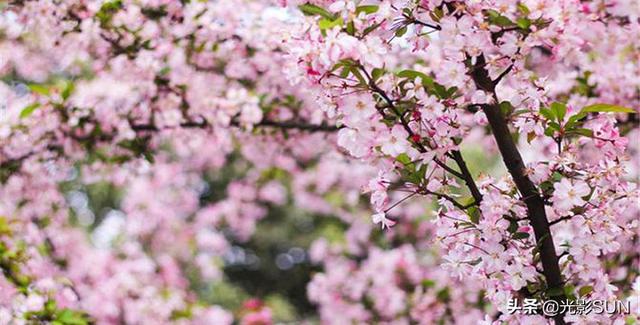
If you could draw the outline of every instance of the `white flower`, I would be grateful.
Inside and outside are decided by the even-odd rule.
[[[371,216],[374,223],[375,224],[376,224],[380,223],[382,228],[382,229],[387,228],[389,228],[396,224],[396,222],[387,218],[385,212],[380,212],[382,213],[377,213]]]

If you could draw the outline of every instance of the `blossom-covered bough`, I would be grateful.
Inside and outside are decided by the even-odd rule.
[[[0,125],[0,322],[55,321],[62,323],[231,323],[236,315],[246,323],[269,322],[269,311],[258,306],[239,316],[197,300],[181,268],[195,264],[204,280],[221,280],[219,261],[229,246],[225,234],[246,241],[270,205],[283,205],[290,199],[299,208],[316,213],[335,215],[350,226],[344,242],[316,241],[310,257],[325,269],[310,282],[307,295],[318,305],[321,319],[328,323],[468,323],[483,318],[489,323],[637,322],[638,318],[638,148],[629,141],[639,136],[636,110],[640,105],[640,6],[633,1],[450,1],[436,0],[414,1],[71,1],[17,1],[1,4],[0,31],[1,114]],[[87,234],[74,222],[85,213],[62,184],[108,183],[125,191],[120,207]],[[572,301],[578,299],[631,300],[632,314],[530,315],[508,312],[510,301],[526,299]],[[203,180],[231,168],[239,174],[213,202],[202,201]],[[498,156],[505,166],[481,171],[468,157],[474,150],[486,158]],[[384,238],[360,217],[368,214],[385,230]],[[370,196],[373,214],[358,200],[361,186]]]
[[[572,1],[423,1],[370,3],[345,1],[305,3],[300,8],[311,17],[303,32],[291,35],[291,50],[299,75],[307,71],[308,81],[325,91],[327,112],[338,115],[347,128],[340,131],[338,142],[352,154],[380,166],[379,178],[370,186],[375,210],[374,221],[387,228],[401,221],[385,217],[393,207],[386,194],[390,189],[434,197],[442,204],[436,223],[447,267],[466,277],[472,276],[483,282],[489,299],[502,313],[500,320],[516,320],[518,316],[505,313],[510,298],[531,298],[560,301],[582,297],[593,299],[625,299],[611,283],[608,257],[635,255],[621,249],[624,244],[634,245],[637,235],[638,194],[633,173],[626,173],[624,167],[632,164],[625,152],[628,141],[615,124],[622,122],[637,126],[632,107],[638,107],[639,94],[637,81],[624,90],[615,83],[636,78],[638,70],[638,45],[631,35],[638,35],[638,5],[618,3],[600,6],[596,3]],[[492,152],[496,144],[509,176],[482,175],[475,181],[459,148],[479,143]],[[596,321],[601,315],[576,316],[557,313],[555,323],[583,320]],[[636,275],[637,265],[621,272]],[[526,150],[531,159],[525,164],[521,150]],[[605,77],[615,70],[619,77]],[[484,135],[490,135],[493,141],[485,140]]]

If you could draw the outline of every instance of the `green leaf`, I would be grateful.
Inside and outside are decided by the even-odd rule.
[[[445,287],[437,292],[436,294],[436,298],[440,301],[444,302],[448,302],[450,299],[449,287]]]
[[[425,164],[424,164],[420,166],[420,167],[416,172],[416,178],[420,181],[422,181],[424,179],[425,179],[427,169],[427,165]]]
[[[362,35],[363,37],[367,35],[382,25],[382,22],[375,24],[366,28],[363,32]]]
[[[7,220],[5,217],[0,216],[0,236],[6,235],[10,235],[11,233],[11,229]],[[1,248],[0,250],[1,252]]]
[[[488,18],[488,19],[491,24],[503,27],[506,27],[515,25],[510,19],[506,17],[501,15],[498,11],[492,10],[488,10],[486,11]]]
[[[397,76],[403,78],[415,79],[419,77],[424,81],[426,79],[431,79],[430,77],[423,73],[418,71],[412,70],[403,70],[399,72],[398,71]]]
[[[374,68],[372,71],[372,78],[375,83],[384,73],[384,70],[379,68]]]
[[[435,286],[435,281],[428,279],[424,279],[421,284],[425,288],[430,288]]]
[[[475,200],[473,196],[466,196],[460,200],[460,203],[464,206],[470,205],[475,202]]]
[[[433,21],[438,23],[444,15],[444,13],[442,9],[438,7],[429,12],[429,16],[433,19]]]
[[[163,67],[158,73],[161,76],[165,76],[169,73],[171,72],[171,68],[168,66]]]
[[[575,288],[575,286],[571,284],[566,284],[568,285],[565,285],[563,290],[565,294],[565,295],[569,296],[574,294]]]
[[[493,22],[494,24],[502,27],[506,27],[513,26],[514,24],[511,20],[504,16],[500,16],[493,20]]]
[[[574,293],[575,291],[575,286],[571,284],[568,284],[564,286],[564,293],[567,298],[575,300],[576,298]]]
[[[630,315],[625,318],[625,325],[637,325],[636,316],[632,315]]]
[[[580,296],[585,296],[589,294],[594,290],[593,286],[587,285],[588,286],[584,286],[579,289],[578,292]]]
[[[48,96],[50,92],[50,90],[48,86],[43,84],[29,84],[28,87],[31,91],[45,96]]]
[[[120,0],[116,0],[112,1],[108,1],[103,3],[100,9],[100,11],[106,10],[107,11],[112,10],[116,10],[122,8],[122,1]]]
[[[33,103],[24,108],[21,112],[19,116],[21,118],[25,118],[29,116],[39,107],[40,107],[40,103]]]
[[[577,128],[567,131],[568,134],[573,134],[580,135],[588,137],[593,137],[593,131],[589,129],[585,128]]]
[[[167,15],[168,13],[165,6],[161,6],[157,8],[147,7],[145,7],[141,9],[141,13],[148,18],[152,20],[158,20]]]
[[[569,128],[574,127],[578,124],[580,124],[578,122],[587,116],[588,113],[580,113],[570,116],[566,124],[567,127]]]
[[[515,109],[509,101],[502,101],[499,105],[499,106],[501,110],[504,115],[510,115],[510,113]]]
[[[561,128],[559,124],[555,122],[549,122],[548,125],[550,129],[551,127],[551,129],[556,131],[560,131]]]
[[[554,119],[554,115],[551,111],[550,109],[546,108],[540,108],[539,112],[548,120],[552,120]]]
[[[485,12],[488,18],[493,19],[494,19],[500,16],[501,15],[498,11],[489,9],[491,10],[486,10],[486,12]]]
[[[62,99],[64,100],[68,99],[73,92],[75,88],[75,86],[73,82],[69,81],[65,81],[64,84],[61,94]]]
[[[443,86],[439,84],[435,83],[437,84],[434,84],[433,89],[438,97],[442,99],[446,99],[448,94],[447,89]]]
[[[144,158],[149,162],[153,164],[155,162],[155,158],[153,154],[151,152],[145,151],[143,154]]]
[[[349,23],[347,25],[346,30],[349,35],[354,36],[356,31],[355,25],[353,21],[349,21]]]
[[[103,3],[98,12],[96,12],[96,17],[100,21],[100,25],[104,27],[109,24],[111,20],[115,13],[121,9],[123,5],[121,0],[116,0],[112,1],[108,1]]]
[[[410,158],[406,153],[402,153],[396,157],[396,160],[404,165],[408,165],[411,163],[411,159]]]
[[[395,36],[397,37],[401,37],[406,33],[408,29],[407,26],[404,26],[395,31]]]
[[[480,211],[477,206],[473,206],[467,210],[470,218],[470,221],[475,224],[478,224],[480,219],[481,214]]]
[[[367,83],[365,79],[362,75],[359,69],[355,66],[351,66],[351,72],[359,81],[361,85],[366,85]]]
[[[518,224],[516,220],[512,219],[510,221],[509,228],[508,226],[507,231],[511,233],[515,233],[516,232],[518,228]]]
[[[54,300],[50,299],[46,301],[44,305],[44,309],[49,313],[51,313],[55,312],[56,308],[56,301]]]
[[[517,19],[516,23],[518,27],[524,30],[529,30],[529,28],[531,25],[531,21],[527,18],[521,18]]]
[[[84,314],[70,309],[62,309],[59,313],[55,319],[65,325],[87,325],[88,322]]]
[[[318,25],[321,30],[327,30],[331,29],[336,26],[340,26],[343,24],[343,20],[340,16],[339,18],[334,20],[330,20],[325,18],[321,19],[318,21]]]
[[[191,310],[187,308],[187,309],[178,310],[174,310],[171,315],[171,320],[175,321],[181,319],[189,319],[191,318],[193,313],[192,312]]]
[[[564,289],[561,287],[557,287],[555,288],[551,288],[547,290],[547,295],[551,297],[560,296],[562,296],[564,293]]]
[[[554,131],[551,127],[547,127],[544,131],[544,134],[549,137],[552,137],[554,135]]]
[[[377,12],[379,8],[379,6],[375,5],[364,5],[356,7],[356,15],[362,12],[363,12],[367,14],[371,14]]]
[[[452,87],[448,89],[447,90],[446,94],[447,96],[445,97],[449,98],[453,97],[453,95],[457,92],[458,88],[454,86],[455,87]]]
[[[636,111],[630,108],[625,107],[616,105],[606,104],[593,104],[595,105],[590,105],[583,108],[580,112],[581,113],[597,112],[606,113],[610,112],[619,113],[636,113]]]
[[[563,121],[566,114],[566,108],[567,110],[566,104],[558,102],[553,102],[550,108],[552,113],[553,113],[559,123]]]
[[[318,15],[323,17],[331,21],[335,20],[335,16],[325,9],[321,7],[311,4],[307,3],[307,4],[300,5],[299,8],[303,13],[304,14],[308,16],[313,16]]]
[[[342,68],[343,67],[340,73],[340,77],[343,78],[343,79],[348,77],[351,71],[351,67],[349,66],[344,66],[343,64]]]
[[[526,16],[530,14],[530,10],[526,5],[522,3],[518,3],[517,6],[518,10],[524,15]]]
[[[518,239],[522,239],[529,238],[530,236],[530,234],[525,232],[517,232],[513,234],[512,238],[518,240]]]

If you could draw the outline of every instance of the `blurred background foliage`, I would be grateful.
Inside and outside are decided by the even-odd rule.
[[[308,250],[313,241],[321,237],[334,241],[342,241],[347,226],[335,217],[310,214],[297,208],[290,202],[283,206],[268,206],[267,216],[259,221],[255,232],[248,241],[240,241],[231,234],[224,233],[232,246],[228,253],[224,255],[222,263],[224,275],[221,281],[211,282],[202,280],[195,265],[186,265],[184,269],[191,287],[202,303],[219,305],[238,314],[247,300],[257,298],[272,310],[275,322],[292,322],[300,320],[315,320],[314,306],[307,300],[306,287],[314,273],[322,270],[309,261]],[[118,210],[124,190],[109,183],[101,182],[88,185],[81,184],[75,176],[62,185],[71,208],[70,218],[73,224],[85,228],[90,235],[107,218],[108,214]],[[239,176],[237,166],[225,168],[216,174],[205,175],[207,186],[201,197],[201,206],[223,199],[227,183]]]
[[[237,240],[232,233],[223,231],[232,248],[220,260],[224,274],[221,280],[213,282],[202,279],[195,265],[184,265],[184,271],[192,288],[202,303],[219,305],[237,314],[242,312],[243,306],[249,299],[257,298],[272,310],[274,322],[296,322],[301,320],[317,322],[315,308],[307,298],[306,287],[315,273],[322,271],[321,267],[310,262],[308,252],[310,246],[317,238],[324,238],[333,243],[343,242],[348,225],[334,216],[312,214],[295,207],[294,203],[290,200],[283,206],[266,205],[268,211],[267,216],[258,222],[255,232],[248,241]],[[125,190],[104,181],[88,185],[80,183],[77,168],[75,174],[69,177],[69,181],[61,184],[71,208],[70,218],[73,224],[86,229],[89,236],[98,228],[110,213],[121,213],[119,209]],[[243,177],[250,166],[235,157],[231,157],[229,162],[222,169],[202,175],[205,184],[200,199],[200,205],[204,206],[224,199],[229,182]],[[500,168],[496,156],[488,155],[482,147],[464,147],[464,153],[473,174],[483,170],[498,173]],[[270,169],[263,172],[264,180],[276,179],[287,185],[291,177],[279,169]],[[394,241],[388,242],[381,232],[373,232],[374,240],[382,249],[395,246]],[[327,201],[337,205],[344,200],[338,192],[329,192],[326,196]],[[411,238],[403,238],[401,242],[410,242]],[[363,197],[364,202],[369,198]]]

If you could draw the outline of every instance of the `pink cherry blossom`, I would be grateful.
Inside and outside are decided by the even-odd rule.
[[[526,297],[543,300],[584,296],[590,299],[632,301],[637,310],[640,195],[638,180],[640,153],[634,140],[638,138],[640,7],[636,1],[439,1],[280,0],[276,1],[63,1],[13,1],[2,5],[0,16],[0,277],[0,324],[60,322],[70,315],[80,323],[129,324],[268,324],[280,322],[280,311],[257,297],[240,306],[217,306],[198,289],[229,280],[224,266],[236,245],[246,244],[275,211],[329,219],[339,234],[316,240],[308,253],[316,268],[306,291],[317,315],[294,322],[416,324],[465,324],[626,323],[638,321],[638,314],[534,315],[507,313],[510,299]],[[115,197],[105,211],[93,211],[91,191]]]
[[[581,206],[586,203],[583,198],[589,194],[591,190],[585,182],[580,180],[572,181],[564,177],[560,182],[554,184],[554,207],[565,211],[577,206]]]
[[[382,152],[388,155],[393,156],[397,156],[407,151],[409,147],[409,144],[406,139],[408,137],[408,133],[401,127],[403,126],[395,125],[387,137],[380,139],[381,147]]]

